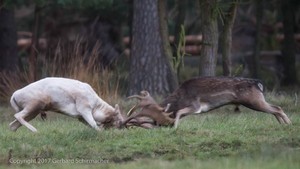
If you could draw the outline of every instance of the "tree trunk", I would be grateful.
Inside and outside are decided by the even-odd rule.
[[[199,71],[200,76],[215,76],[216,68],[217,57],[218,41],[218,29],[217,18],[217,14],[216,10],[217,0],[199,0],[200,12],[201,26],[202,34],[203,38],[201,51],[200,56],[200,73]]]
[[[232,65],[231,60],[231,56],[232,38],[232,29],[234,22],[236,14],[237,6],[237,0],[234,0],[230,2],[231,4],[225,16],[224,21],[224,25],[223,32],[221,36],[222,57],[223,76],[231,76],[231,67]]]
[[[15,23],[13,10],[6,9],[3,5],[4,4],[0,4],[0,71],[7,70],[13,71],[18,65],[17,41],[17,36],[16,27]]]
[[[163,0],[158,0],[158,10],[159,24],[161,37],[162,39],[163,49],[164,55],[168,58],[166,59],[172,60],[172,53],[170,44],[169,40],[169,36],[167,20],[166,7],[165,1]]]
[[[34,23],[32,33],[31,46],[29,59],[29,72],[30,80],[32,81],[36,81],[37,79],[37,58],[38,52],[37,54],[38,48],[38,37],[39,19],[39,11],[40,11],[38,6],[35,6],[34,17]]]
[[[262,23],[264,15],[264,0],[255,0],[256,10],[256,30],[255,37],[254,50],[252,58],[252,63],[250,67],[249,67],[250,69],[251,77],[255,78],[259,78],[260,66],[260,54],[262,43]]]
[[[281,0],[281,7],[283,19],[283,26],[284,38],[282,46],[282,61],[284,69],[284,76],[283,81],[282,81],[284,85],[294,84],[298,83],[297,82],[296,61],[295,57],[296,49],[295,41],[294,36],[294,24],[295,26],[294,14],[293,3],[292,5],[291,1],[285,0]]]
[[[177,82],[174,73],[173,73],[168,59],[171,56],[167,56],[168,52],[164,43],[169,43],[168,39],[164,39],[162,30],[162,26],[160,22],[159,15],[158,0],[134,0],[133,9],[133,15],[132,38],[130,67],[129,86],[129,94],[137,94],[142,90],[146,90],[153,94],[166,94],[172,92],[176,87]]]
[[[165,64],[167,64],[167,73],[171,75],[167,76],[171,90],[169,91],[171,91],[175,90],[178,86],[178,80],[176,75],[175,74],[171,64],[172,62],[172,50],[169,39],[168,25],[168,21],[166,9],[166,1],[164,0],[158,0],[158,11],[159,19],[160,33],[162,40],[163,48],[162,53],[163,51],[163,57],[165,57],[167,59]]]

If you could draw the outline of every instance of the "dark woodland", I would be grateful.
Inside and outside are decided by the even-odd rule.
[[[111,79],[105,80],[107,88],[102,88],[100,92],[105,93],[105,89],[118,90],[119,94],[127,95],[136,93],[145,89],[154,94],[165,95],[175,90],[184,80],[197,76],[235,76],[261,79],[270,90],[288,87],[299,87],[300,71],[299,57],[300,27],[300,2],[296,0],[192,0],[185,1],[175,0],[147,0],[143,1],[127,0],[92,0],[88,1],[78,0],[32,0],[28,1],[22,0],[11,1],[7,0],[0,0],[0,50],[1,92],[2,98],[9,94],[7,88],[12,89],[48,76],[64,76],[86,81],[92,83],[102,79],[108,74]]]

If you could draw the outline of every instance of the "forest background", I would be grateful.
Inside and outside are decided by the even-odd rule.
[[[98,0],[56,0],[52,1],[38,0],[25,1],[21,0],[12,1],[6,0],[0,0],[0,47],[1,95],[4,100],[17,88],[46,76],[61,76],[74,78],[89,82],[102,93],[110,93],[116,90],[122,95],[133,94],[145,89],[149,90],[151,94],[165,95],[170,93],[183,81],[195,76],[241,76],[262,79],[270,90],[275,90],[280,87],[295,86],[299,83],[299,25],[300,21],[299,2],[295,0],[286,1],[274,0],[270,1],[250,0],[207,0],[189,1],[171,0],[166,1]]]
[[[169,168],[299,168],[300,140],[299,96],[300,62],[299,50],[300,1],[292,0],[108,0],[0,0],[0,168],[80,168]],[[235,76],[261,79],[266,87],[265,97],[268,102],[282,107],[292,121],[293,125],[279,125],[274,117],[268,114],[260,113],[241,107],[241,113],[233,112],[234,107],[227,106],[213,112],[184,118],[178,129],[168,128],[160,128],[149,130],[138,128],[131,128],[127,130],[112,129],[98,132],[80,123],[75,119],[49,112],[47,121],[37,118],[29,122],[38,127],[39,133],[33,134],[22,126],[16,133],[9,130],[9,124],[14,118],[14,112],[9,105],[10,96],[16,90],[34,81],[49,76],[69,77],[89,83],[101,97],[111,105],[118,103],[125,112],[134,104],[124,98],[129,95],[138,93],[142,90],[149,90],[152,95],[157,95],[158,100],[170,93],[184,81],[196,76]],[[80,164],[71,163],[75,159],[84,161]]]

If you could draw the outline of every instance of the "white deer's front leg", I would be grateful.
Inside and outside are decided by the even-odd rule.
[[[79,103],[80,104],[76,104],[76,108],[78,113],[82,117],[84,121],[86,121],[89,126],[99,131],[100,130],[101,130],[97,124],[97,123],[94,118],[92,113],[92,109],[90,107]]]
[[[91,112],[90,113],[86,112],[82,114],[82,118],[93,128],[99,131],[102,129],[98,126],[96,121],[95,121]]]

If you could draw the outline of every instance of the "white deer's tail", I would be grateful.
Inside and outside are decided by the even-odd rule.
[[[13,95],[10,100],[11,105],[16,112],[22,111],[21,110],[21,109],[19,105],[18,105],[16,100],[15,99]]]

